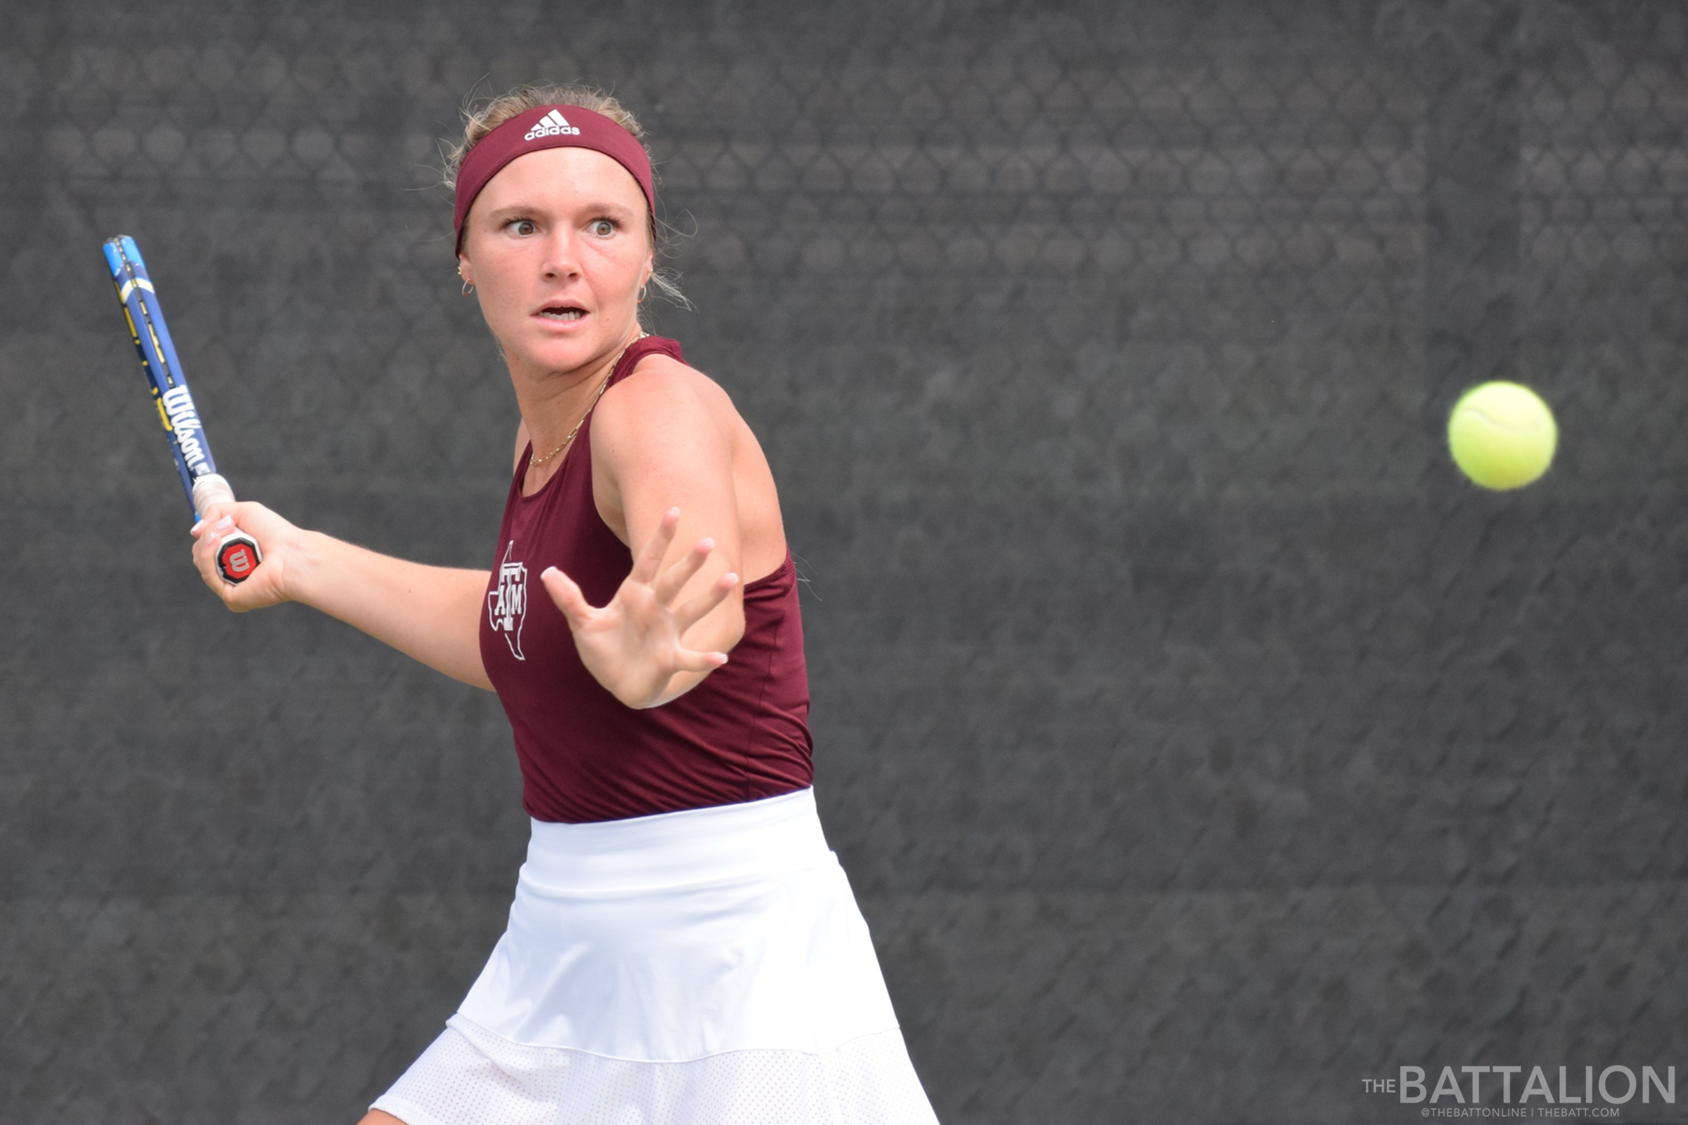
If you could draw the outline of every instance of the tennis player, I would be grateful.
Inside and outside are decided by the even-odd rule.
[[[294,600],[321,609],[458,680],[497,691],[512,724],[532,833],[506,932],[446,1029],[371,1109],[364,1124],[448,1125],[588,1122],[785,1123],[931,1123],[936,1119],[911,1066],[860,911],[820,828],[812,793],[808,695],[796,583],[772,474],[757,441],[721,387],[684,363],[679,344],[641,331],[639,308],[657,277],[653,174],[638,122],[613,99],[584,89],[523,88],[473,113],[452,164],[459,273],[503,351],[521,413],[513,475],[490,571],[431,567],[387,557],[297,527],[255,502],[223,506],[196,527],[195,561],[206,582],[236,611]],[[237,587],[217,577],[211,555],[218,535],[236,524],[259,539],[265,561]]]

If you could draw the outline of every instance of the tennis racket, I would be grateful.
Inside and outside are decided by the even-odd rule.
[[[141,253],[133,239],[122,234],[104,242],[105,257],[158,414],[169,439],[176,466],[190,505],[198,518],[204,518],[209,505],[235,501],[227,480],[218,474],[205,431],[190,392]],[[263,559],[257,543],[252,537],[238,529],[220,539],[215,556],[218,573],[229,583],[243,582]]]

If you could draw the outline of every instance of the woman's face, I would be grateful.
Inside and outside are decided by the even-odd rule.
[[[654,267],[644,195],[630,173],[611,157],[591,149],[560,147],[524,154],[500,170],[478,195],[467,218],[461,259],[463,276],[475,284],[484,316],[513,367],[537,373],[575,370],[619,349],[636,325],[637,293]]]

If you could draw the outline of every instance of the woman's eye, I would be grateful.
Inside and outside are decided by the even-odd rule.
[[[537,228],[536,224],[532,220],[522,219],[512,221],[509,225],[509,229],[514,233],[518,235],[530,235],[536,232]]]
[[[605,219],[600,219],[592,222],[589,229],[595,234],[601,237],[607,237],[615,232],[615,224],[609,220]]]

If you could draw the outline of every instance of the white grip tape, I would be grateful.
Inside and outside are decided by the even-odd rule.
[[[194,482],[192,492],[193,503],[197,513],[204,519],[209,505],[221,503],[233,503],[235,499],[232,489],[224,477],[219,474],[208,474],[197,478]]]

